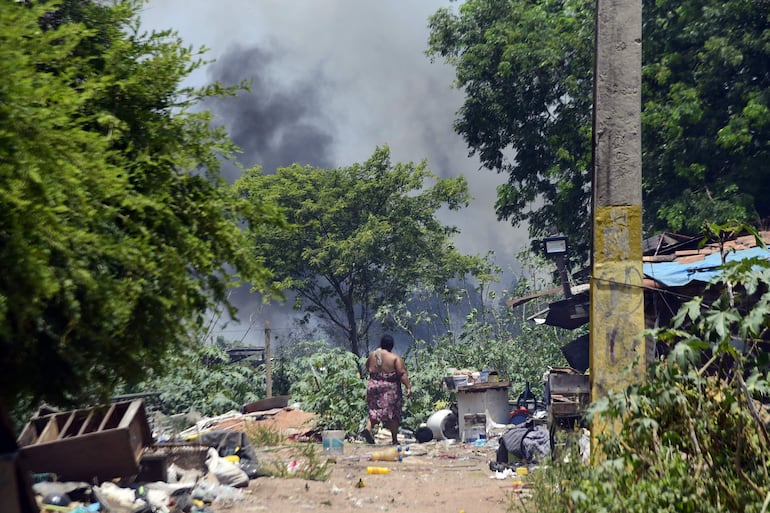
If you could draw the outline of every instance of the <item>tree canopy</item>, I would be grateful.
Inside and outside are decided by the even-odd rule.
[[[183,345],[213,302],[226,302],[226,289],[239,276],[259,286],[268,283],[265,269],[255,264],[247,250],[240,223],[246,215],[251,222],[272,221],[274,212],[267,207],[260,211],[238,199],[219,176],[219,161],[233,149],[222,131],[211,126],[208,113],[193,110],[202,97],[226,92],[217,86],[193,89],[180,84],[201,62],[198,53],[185,46],[173,32],[141,33],[138,28],[139,1],[108,3],[72,0],[23,4],[6,0],[0,12],[0,220],[0,382],[1,398],[10,409],[23,400],[45,400],[61,405],[101,398],[119,381],[138,381],[146,371],[159,366],[168,350]]]
[[[499,217],[517,224],[527,221],[533,238],[541,237],[554,228],[569,235],[572,245],[588,255],[592,166],[591,132],[595,1],[591,0],[466,0],[456,9],[441,8],[430,19],[429,56],[443,58],[456,68],[456,85],[466,93],[455,127],[485,167],[509,175],[508,182],[499,188],[496,210]],[[770,78],[770,21],[767,0],[684,0],[643,0],[643,182],[644,224],[647,231],[665,230],[696,234],[705,221],[756,220],[770,215],[768,200],[770,135],[768,111]]]
[[[442,225],[436,214],[441,207],[454,210],[466,207],[470,197],[465,178],[437,178],[427,167],[427,162],[391,164],[389,147],[381,147],[365,162],[332,169],[321,169],[297,165],[279,169],[272,175],[264,174],[258,169],[247,170],[235,185],[244,197],[257,204],[264,202],[277,204],[295,229],[287,231],[264,225],[251,230],[253,254],[270,270],[278,286],[296,293],[296,307],[315,314],[343,332],[353,353],[359,356],[367,351],[367,337],[379,306],[400,302],[418,285],[431,286],[441,293],[449,289],[452,280],[490,272],[488,261],[483,257],[462,255],[453,245],[452,237],[458,229]]]

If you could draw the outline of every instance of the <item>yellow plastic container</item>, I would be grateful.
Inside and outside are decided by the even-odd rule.
[[[373,461],[399,461],[400,454],[397,446],[395,446],[384,450],[376,451],[372,452],[370,459]]]
[[[387,474],[390,472],[390,468],[386,467],[381,467],[369,466],[366,468],[367,474]]]
[[[517,467],[516,470],[516,474],[522,476],[527,475],[528,473],[528,468],[526,467]]]

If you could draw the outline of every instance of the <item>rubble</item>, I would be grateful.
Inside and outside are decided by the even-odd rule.
[[[43,411],[31,418],[17,439],[19,459],[31,478],[31,490],[41,510],[68,513],[143,513],[210,512],[213,505],[244,500],[240,488],[248,486],[250,480],[264,475],[248,436],[249,430],[261,427],[274,430],[288,437],[306,434],[312,427],[314,415],[286,406],[260,411],[254,409],[259,403],[251,403],[249,414],[232,411],[216,417],[202,419],[176,434],[150,428],[142,398],[65,412]]]

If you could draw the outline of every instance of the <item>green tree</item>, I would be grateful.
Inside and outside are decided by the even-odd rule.
[[[465,101],[458,113],[455,128],[486,168],[508,174],[508,182],[498,187],[498,198],[495,206],[498,217],[516,224],[527,222],[533,239],[547,235],[553,227],[569,236],[577,254],[587,248],[589,229],[589,189],[591,178],[591,106],[593,31],[593,2],[589,0],[469,0],[460,5],[457,12],[449,8],[441,8],[430,19],[429,56],[443,58],[456,68],[456,86],[465,92]]]
[[[698,234],[704,222],[723,223],[730,219],[753,222],[770,216],[770,168],[767,164],[770,153],[770,74],[767,63],[770,58],[770,2],[766,0],[697,1],[693,0],[658,2],[646,0],[644,4],[643,49],[643,180],[646,223],[655,228]]]
[[[425,162],[391,164],[389,147],[377,149],[365,163],[328,170],[296,165],[279,169],[275,175],[264,175],[259,169],[247,170],[235,185],[244,196],[257,204],[268,202],[280,205],[288,221],[296,227],[290,232],[260,225],[250,232],[254,254],[272,273],[279,286],[297,293],[295,307],[316,315],[344,333],[350,351],[359,357],[367,352],[368,334],[379,305],[396,303],[404,298],[415,284],[423,283],[444,290],[452,279],[481,274],[489,270],[487,259],[462,255],[453,247],[452,238],[458,229],[442,225],[436,216],[437,209],[444,208],[455,210],[467,205],[470,198],[465,178],[439,179],[428,170]]]
[[[595,1],[589,0],[467,0],[456,9],[442,8],[430,18],[429,56],[443,58],[456,68],[456,85],[466,93],[454,127],[485,167],[509,175],[507,184],[500,186],[496,208],[499,217],[517,224],[527,221],[533,239],[544,236],[554,227],[568,235],[578,254],[586,256],[591,231],[586,224],[590,220],[592,76]],[[752,221],[770,215],[767,160],[770,149],[770,124],[768,114],[770,79],[766,64],[770,56],[770,21],[766,15],[768,0],[662,0],[643,0],[643,166],[644,220],[647,231],[668,230],[697,234],[704,221],[723,222],[729,218]]]
[[[226,92],[218,86],[188,89],[179,84],[202,63],[198,53],[184,46],[174,32],[140,33],[137,27],[141,1],[109,3],[81,1],[21,3],[4,0],[0,15],[0,194],[0,310],[0,396],[8,407],[43,399],[61,406],[103,399],[118,382],[138,382],[147,371],[160,368],[169,350],[185,346],[213,303],[227,304],[226,290],[239,276],[259,286],[267,284],[267,272],[249,256],[239,221],[272,222],[274,212],[264,205],[258,208],[239,199],[219,176],[219,161],[234,149],[221,130],[211,127],[209,114],[194,110],[201,98]]]

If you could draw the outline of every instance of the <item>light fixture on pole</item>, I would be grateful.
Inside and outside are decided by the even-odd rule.
[[[563,255],[567,253],[568,247],[567,237],[562,235],[555,235],[543,239],[543,246],[546,256],[551,257],[558,255]]]
[[[568,278],[566,267],[565,257],[568,251],[568,241],[566,236],[562,235],[554,235],[543,239],[543,249],[546,256],[550,258],[554,259],[560,274],[564,294],[566,298],[572,297],[571,289]]]

